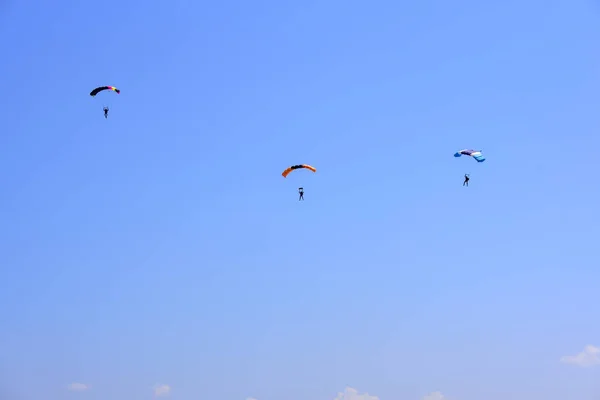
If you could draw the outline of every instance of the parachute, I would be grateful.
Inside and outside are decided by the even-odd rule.
[[[485,158],[480,151],[468,149],[464,149],[459,151],[454,154],[454,157],[461,157],[461,155],[464,155],[473,157],[477,162],[481,162],[485,161]]]
[[[100,92],[106,90],[111,90],[117,93],[118,94],[120,94],[120,90],[115,87],[111,86],[102,86],[96,88],[90,92],[90,96],[94,97],[95,96]]]
[[[286,178],[288,174],[294,170],[299,169],[307,169],[313,172],[316,172],[316,169],[313,167],[309,165],[303,164],[299,164],[301,165],[294,165],[289,167],[285,170],[283,171],[282,175],[285,179]]]

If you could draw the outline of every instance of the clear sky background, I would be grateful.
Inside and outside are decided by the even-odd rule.
[[[2,119],[0,131],[0,398],[11,400],[145,400],[161,394],[176,400],[332,400],[348,386],[386,400],[419,400],[433,391],[432,399],[467,400],[600,400],[600,370],[576,365],[600,362],[593,348],[568,366],[560,359],[600,345],[599,247],[600,239],[600,138],[600,4],[589,0],[278,1],[108,1],[9,2],[0,6]],[[461,148],[483,149],[486,163],[452,155]],[[284,180],[280,172],[295,163],[310,163],[318,172],[296,171]],[[112,84],[123,91],[89,96],[91,88]],[[464,173],[471,173],[471,187],[461,186]],[[297,187],[305,187],[305,202],[298,202]],[[103,105],[110,106],[109,119],[102,118]],[[350,390],[339,399],[357,400]]]

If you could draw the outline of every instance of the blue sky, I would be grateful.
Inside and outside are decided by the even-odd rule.
[[[0,397],[17,400],[144,400],[161,394],[175,399],[331,400],[349,387],[383,400],[449,400],[597,399],[600,394],[598,369],[577,367],[600,361],[593,345],[600,346],[598,310],[599,162],[600,7],[593,1],[387,1],[222,2],[110,0],[92,3],[69,0],[29,7],[25,2],[3,2],[0,11],[2,97],[0,229]],[[451,155],[460,148],[482,148],[488,160],[483,164]],[[296,171],[284,180],[280,171],[296,162],[313,164],[318,172]],[[88,92],[98,85],[115,85],[123,91],[90,97]],[[374,400],[347,390],[339,400]],[[305,187],[305,202],[297,201],[297,186]],[[461,186],[464,173],[471,173],[471,187]],[[108,120],[101,115],[104,104],[111,108]]]

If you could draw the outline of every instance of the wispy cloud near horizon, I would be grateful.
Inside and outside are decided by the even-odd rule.
[[[169,385],[163,384],[156,384],[153,389],[155,397],[160,397],[169,395],[171,391],[171,387]]]
[[[423,397],[423,400],[446,400],[446,398],[441,392],[437,391],[438,392],[433,392]]]
[[[600,348],[592,345],[587,345],[582,352],[575,355],[569,355],[561,357],[561,362],[582,367],[589,367],[597,365],[600,365]]]
[[[339,392],[337,396],[334,400],[378,400],[380,399],[376,396],[369,395],[368,393],[359,394],[358,390],[350,387],[346,387],[344,392]]]
[[[67,389],[70,391],[75,391],[79,392],[88,390],[89,389],[89,385],[82,383],[69,383],[71,384],[67,385]]]

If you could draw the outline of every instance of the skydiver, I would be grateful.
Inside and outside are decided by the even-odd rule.
[[[303,202],[304,198],[304,191],[302,187],[301,187],[298,189],[299,193],[299,201],[302,200]]]
[[[469,184],[468,183],[470,179],[469,176],[469,174],[465,174],[464,179],[465,177],[463,184],[463,186],[467,186],[468,188]]]
[[[108,112],[109,112],[109,108],[108,107],[104,107],[103,109],[105,118],[107,118]]]

